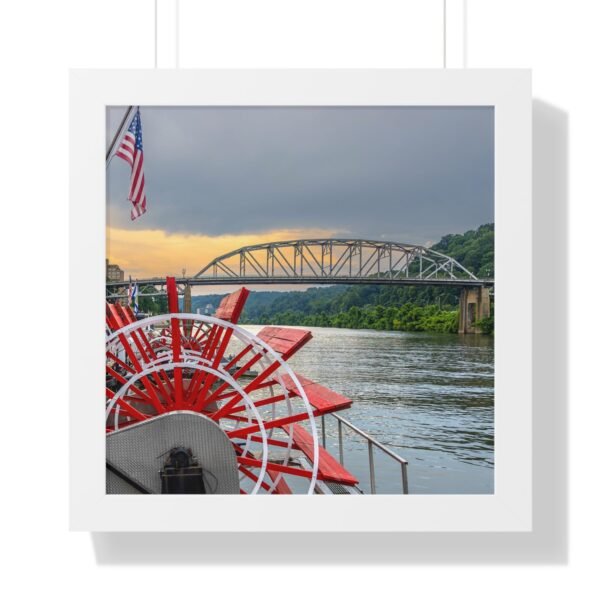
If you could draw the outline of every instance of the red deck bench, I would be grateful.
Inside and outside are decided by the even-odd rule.
[[[238,322],[247,299],[249,295],[249,290],[243,287],[236,291],[226,296],[222,299],[214,315],[219,319],[228,321],[234,324]]]
[[[319,447],[318,476],[320,480],[329,481],[352,486],[358,484],[358,480],[348,471],[330,454],[321,446]],[[295,448],[303,452],[310,461],[314,463],[314,439],[310,433],[296,422],[293,426],[292,440]],[[291,426],[287,425],[282,427],[289,435]]]
[[[263,328],[257,335],[260,339],[267,343],[273,350],[281,355],[282,359],[287,360],[302,347],[312,338],[311,332],[307,330],[277,327],[268,326]]]
[[[296,375],[306,394],[308,400],[314,410],[315,417],[325,414],[348,408],[352,405],[352,400],[341,395],[301,375],[297,374]],[[284,375],[282,378],[283,384],[288,391],[297,396],[299,395],[297,388],[290,376]]]

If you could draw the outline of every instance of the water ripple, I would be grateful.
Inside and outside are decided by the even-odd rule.
[[[411,490],[416,493],[493,493],[494,437],[494,355],[493,340],[485,336],[468,336],[312,328],[313,340],[289,361],[296,371],[352,399],[354,404],[343,416],[409,460]],[[378,492],[398,493],[398,465],[378,457],[376,464]],[[349,436],[344,448],[347,465],[362,478],[368,478],[368,468],[365,472],[365,448],[358,438]],[[329,418],[328,433],[334,451],[337,429],[334,420]]]

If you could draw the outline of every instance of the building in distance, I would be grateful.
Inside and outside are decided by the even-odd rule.
[[[118,265],[109,263],[109,259],[107,257],[106,262],[106,282],[123,282],[125,278],[124,272]]]
[[[210,316],[214,314],[215,313],[215,309],[213,305],[214,304],[208,303],[206,305],[197,307],[196,310],[196,314],[201,314]]]

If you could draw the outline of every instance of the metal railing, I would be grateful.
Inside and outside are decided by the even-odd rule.
[[[338,425],[338,442],[339,460],[340,464],[344,465],[343,445],[343,424],[366,440],[368,445],[370,482],[371,494],[376,494],[375,470],[373,448],[377,447],[401,465],[402,494],[408,494],[408,461],[400,456],[341,416],[335,413],[328,413],[337,419]],[[325,449],[327,447],[325,415],[322,415],[322,445]]]

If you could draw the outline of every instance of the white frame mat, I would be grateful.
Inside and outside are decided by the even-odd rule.
[[[532,531],[532,311],[531,78],[528,70],[123,70],[77,70],[71,72],[70,137],[70,519],[71,530],[114,531],[295,532],[483,532]],[[305,106],[430,105],[493,106],[495,110],[495,493],[491,495],[237,496],[105,495],[104,362],[106,197],[105,193],[106,107],[113,105]]]

